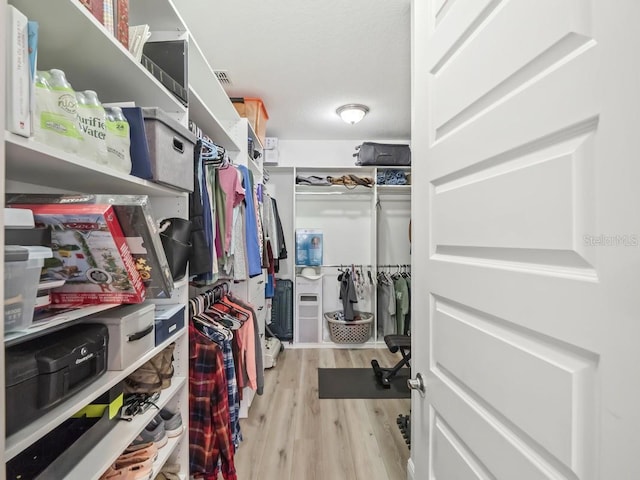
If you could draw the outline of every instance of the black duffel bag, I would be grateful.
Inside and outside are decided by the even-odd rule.
[[[409,145],[403,144],[385,144],[370,142],[365,142],[356,147],[357,153],[352,155],[357,158],[356,165],[369,166],[411,166],[411,154]]]

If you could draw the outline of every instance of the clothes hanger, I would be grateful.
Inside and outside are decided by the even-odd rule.
[[[230,309],[233,314],[238,316],[240,320],[244,323],[246,321],[250,319],[250,315],[244,311],[239,309],[237,305],[227,298],[229,294],[226,294],[215,303],[217,303],[226,307]]]
[[[192,321],[199,324],[213,329],[217,332],[223,335],[224,339],[229,341],[233,339],[233,334],[231,330],[223,325],[207,317],[205,313],[192,317]]]
[[[220,323],[224,326],[232,330],[237,330],[242,326],[243,322],[239,319],[235,317],[224,311],[217,309],[214,305],[210,306],[205,313],[211,314],[214,320]]]

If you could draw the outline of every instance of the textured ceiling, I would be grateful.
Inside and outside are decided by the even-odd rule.
[[[390,140],[410,138],[410,0],[174,0],[175,5],[213,68],[227,71],[233,84],[224,88],[230,96],[258,97],[263,99],[270,118],[267,124],[267,134],[281,139]],[[335,113],[336,108],[347,103],[361,103],[369,106],[370,112],[363,121],[353,126],[345,124]]]

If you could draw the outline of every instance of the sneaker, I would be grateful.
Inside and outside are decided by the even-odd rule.
[[[134,459],[141,461],[150,459],[153,463],[157,458],[158,454],[158,450],[156,446],[153,442],[149,442],[145,443],[132,445],[126,448],[124,452],[120,455],[116,461],[116,464]]]
[[[130,448],[141,444],[153,442],[158,450],[167,444],[168,439],[163,420],[160,415],[156,415],[148,425],[143,429],[135,440],[131,443]]]
[[[128,465],[120,467],[110,467],[100,478],[100,480],[151,480],[153,473],[151,466],[140,463],[136,464]]]
[[[124,469],[134,466],[138,466],[142,467],[146,470],[153,471],[153,460],[150,458],[142,459],[141,457],[137,457],[132,457],[124,458],[120,457],[115,461],[115,470]]]
[[[180,480],[179,471],[180,473],[180,465],[176,464],[166,463],[162,468],[159,474],[155,478],[154,480]]]
[[[181,415],[179,411],[175,412],[175,413],[165,408],[160,411],[159,415],[164,422],[167,435],[171,438],[178,436],[183,433],[183,425]]]

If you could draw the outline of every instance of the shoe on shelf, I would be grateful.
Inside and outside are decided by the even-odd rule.
[[[153,463],[157,458],[158,454],[158,450],[156,446],[153,442],[141,443],[143,444],[131,445],[126,448],[124,452],[120,455],[116,461],[116,463],[137,459],[139,461],[144,461],[150,459]]]
[[[129,448],[131,448],[141,444],[153,442],[158,450],[167,444],[168,439],[163,419],[158,413],[140,433],[136,439],[131,444]]]
[[[175,412],[165,408],[160,411],[159,415],[164,422],[166,432],[169,438],[177,437],[182,434],[183,430],[183,425],[181,415],[179,411]]]
[[[153,475],[153,468],[150,464],[138,463],[131,463],[133,464],[120,466],[113,465],[105,472],[101,475],[100,480],[150,480]]]
[[[100,480],[151,480],[153,473],[152,466],[141,463],[137,463],[120,467],[110,467],[100,478]]]
[[[170,463],[166,463],[162,468],[159,474],[156,476],[154,480],[180,480],[180,476],[178,475],[180,471],[180,465]]]

